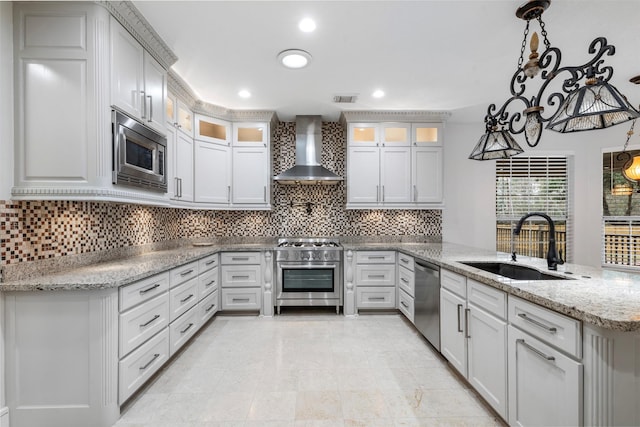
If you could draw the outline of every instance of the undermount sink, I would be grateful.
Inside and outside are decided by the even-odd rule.
[[[558,275],[554,275],[545,273],[533,268],[525,266],[501,262],[465,262],[460,263],[485,271],[498,275],[510,278],[516,280],[565,280],[569,278]]]

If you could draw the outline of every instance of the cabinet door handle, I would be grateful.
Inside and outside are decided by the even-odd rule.
[[[215,304],[211,304],[208,308],[205,309],[205,313],[206,311],[207,313],[211,310],[216,306]]]
[[[181,273],[180,274],[181,277],[183,277],[188,275],[194,272],[193,268],[188,270]]]
[[[228,186],[228,193],[227,202],[230,203],[230,202],[231,186]]]
[[[247,303],[251,300],[248,298],[234,298],[233,297],[232,302],[245,302]]]
[[[148,95],[147,97],[149,101],[149,109],[148,122],[152,122],[153,116],[153,105],[152,96]]]
[[[385,187],[383,184],[382,189],[382,202],[386,201],[385,200]]]
[[[376,202],[379,202],[380,200],[379,196],[380,192],[378,184],[376,187]]]
[[[414,201],[415,202],[417,202],[417,186],[415,185],[413,185]]]
[[[265,186],[262,188],[264,189],[263,193],[264,197],[263,196],[263,200],[266,204],[267,198],[267,187]]]
[[[409,309],[409,306],[403,301],[401,301],[401,305],[405,307],[407,309]]]
[[[146,102],[145,91],[140,91],[141,101],[141,117],[142,119],[146,119]]]
[[[466,308],[468,309],[465,309],[465,330],[466,328],[465,338],[471,338],[470,333],[469,321],[470,309]]]
[[[215,258],[214,260],[211,260],[205,263],[206,266],[208,266],[216,262]]]
[[[406,264],[410,263],[409,262],[409,259],[401,258],[400,257],[400,261]]]
[[[147,288],[143,289],[142,289],[138,292],[142,295],[146,294],[146,293],[151,291],[161,286],[159,285],[161,284],[157,283]]]
[[[462,304],[458,304],[457,307],[457,331],[462,333],[463,332],[461,324],[461,312],[463,307]]]
[[[557,330],[555,327],[551,327],[543,323],[531,318],[526,315],[526,313],[519,313],[518,316],[524,320],[529,322],[547,331],[552,334],[557,332]]]
[[[187,332],[194,324],[193,323],[189,323],[189,324],[185,329],[180,331],[181,334],[183,334]]]
[[[175,184],[174,193],[174,197],[179,198],[179,179],[181,178],[176,177],[174,178]]]
[[[550,356],[539,350],[530,345],[530,344],[526,343],[524,339],[517,339],[516,342],[521,344],[542,358],[548,361],[555,361],[555,357],[554,356]]]
[[[214,284],[215,284],[215,280],[213,280],[211,281],[204,286],[207,287],[208,287]]]
[[[148,321],[144,323],[139,325],[141,328],[149,325],[159,318],[160,318],[160,315],[156,314],[155,316]]]
[[[180,300],[181,305],[182,304],[186,302],[192,298],[193,298],[193,296],[195,295],[191,294],[189,295],[183,299]]]
[[[144,370],[148,368],[160,355],[161,354],[157,353],[151,358],[151,360],[144,365],[138,368],[141,370]]]
[[[409,284],[409,281],[408,280],[404,278],[400,278],[400,280],[404,283]]]

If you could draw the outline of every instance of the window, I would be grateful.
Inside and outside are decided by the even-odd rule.
[[[513,239],[515,247],[511,248],[513,231],[521,217],[532,212],[543,212],[554,220],[556,246],[563,259],[571,259],[570,242],[568,159],[565,155],[551,157],[518,157],[496,160],[496,199],[497,239],[496,250],[511,253],[514,249],[517,254],[536,257],[545,258],[548,250],[549,230],[547,221],[540,217],[532,217],[524,223],[520,235]]]
[[[618,152],[603,153],[603,198],[602,202],[603,222],[603,255],[602,262],[604,266],[640,267],[640,195],[637,191],[636,186],[624,178],[622,171],[629,157]],[[626,151],[632,157],[640,154],[640,150]]]

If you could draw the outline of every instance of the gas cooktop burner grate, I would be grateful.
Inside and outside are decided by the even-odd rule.
[[[334,248],[338,249],[342,247],[340,245],[337,241],[326,239],[279,239],[277,247],[280,248],[301,249],[316,248],[327,249]]]

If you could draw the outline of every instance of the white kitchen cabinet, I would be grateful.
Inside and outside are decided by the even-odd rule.
[[[264,122],[237,122],[233,124],[233,147],[268,147],[270,138],[269,128],[269,124]]]
[[[371,208],[408,209],[441,207],[443,190],[442,125],[438,123],[383,122],[373,123],[347,123],[347,142],[348,146],[347,167],[347,208],[364,209]]]
[[[262,271],[262,257],[260,252],[227,252],[221,254],[220,261],[221,267],[221,295],[222,301],[221,305],[223,310],[262,310],[262,284],[263,280]]]
[[[414,320],[415,278],[414,257],[402,253],[398,253],[398,308],[413,324]]]
[[[507,348],[506,293],[460,275],[443,269],[441,273],[441,297],[440,301],[441,337],[441,352],[451,365],[463,375],[483,398],[504,418],[507,419]]]
[[[513,296],[509,296],[508,310],[510,323],[508,333],[509,392],[509,421],[510,425],[527,426],[583,425],[583,377],[581,323],[576,320]]]
[[[178,201],[189,202],[194,202],[194,142],[192,138],[185,134],[179,131],[174,134],[173,155],[173,191],[171,198]]]
[[[203,141],[227,146],[231,145],[231,123],[226,121],[206,116],[199,114],[195,114],[195,134],[194,138],[198,141]]]
[[[231,193],[232,167],[231,154],[232,150],[229,146],[196,140],[194,144],[195,153],[194,158],[194,182],[195,202],[200,203],[208,203],[218,205],[228,206],[231,201]]]
[[[254,207],[265,208],[270,208],[271,188],[269,152],[268,148],[261,146],[251,146],[247,147],[234,147],[232,151],[232,187],[231,189],[233,205],[240,207],[244,205],[248,208]]]
[[[112,17],[110,23],[111,42],[110,47],[111,81],[111,104],[136,119],[164,134],[165,130],[165,120],[166,76],[166,72],[162,67],[133,37],[129,32]]]
[[[355,284],[356,310],[361,309],[392,309],[396,308],[396,253],[393,251],[357,251],[355,257],[356,261],[355,270]]]
[[[189,107],[185,103],[172,93],[168,93],[166,100],[166,111],[165,116],[168,127],[172,126],[187,135],[193,137],[194,120],[194,116]]]

